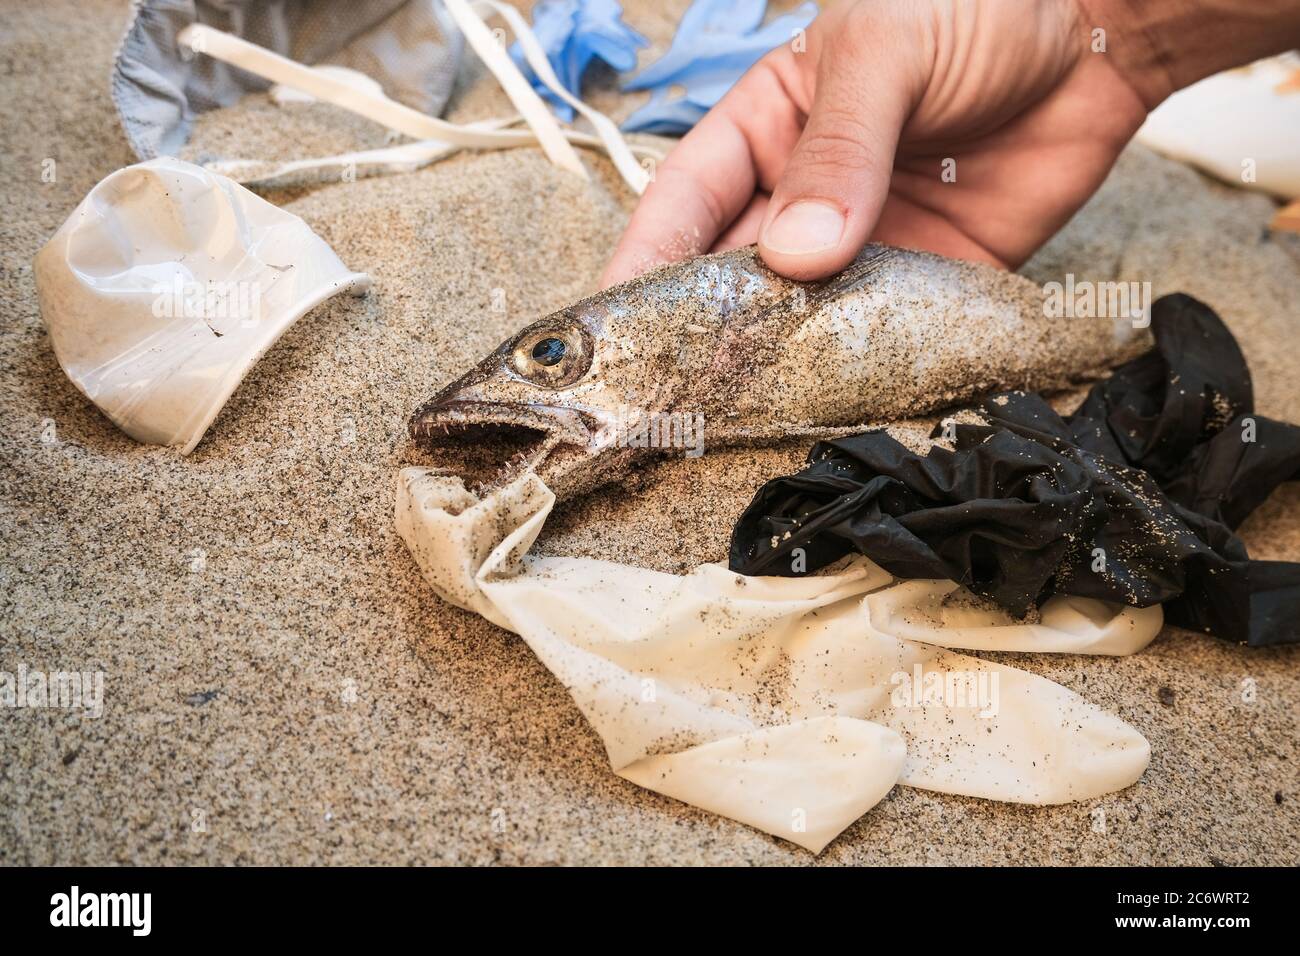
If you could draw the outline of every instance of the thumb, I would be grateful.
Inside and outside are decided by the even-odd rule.
[[[786,277],[804,280],[821,278],[842,270],[864,246],[879,219],[888,191],[899,134],[912,105],[911,82],[901,64],[885,51],[844,49],[851,41],[832,43],[819,62],[816,91],[806,125],[779,179],[759,233],[759,251],[770,268]]]

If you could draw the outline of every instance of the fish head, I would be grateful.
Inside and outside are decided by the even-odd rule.
[[[751,251],[678,263],[605,291],[541,319],[506,341],[465,375],[445,387],[413,414],[408,427],[414,443],[432,452],[467,444],[481,446],[491,462],[484,478],[473,482],[481,493],[500,488],[528,470],[538,474],[559,497],[585,491],[618,476],[639,451],[619,443],[620,423],[639,413],[678,409],[709,390],[708,381],[724,339],[722,332],[729,318],[752,308],[778,291]]]
[[[424,404],[412,416],[409,430],[415,443],[437,452],[477,444],[490,460],[476,485],[484,492],[507,484],[525,471],[537,472],[549,486],[600,452],[610,411],[593,374],[599,329],[579,315],[561,311],[526,328]]]
[[[410,435],[416,443],[434,452],[466,443],[481,445],[491,461],[477,487],[484,492],[503,486],[527,470],[538,474],[558,495],[579,480],[586,484],[597,477],[596,459],[615,450],[619,418],[625,408],[645,400],[649,369],[662,367],[662,339],[640,335],[637,322],[616,300],[596,298],[536,321],[496,349],[462,377],[445,387],[415,412],[410,421]],[[673,376],[658,376],[654,381],[657,402],[669,402]]]

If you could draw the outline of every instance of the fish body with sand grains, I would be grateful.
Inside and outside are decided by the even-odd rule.
[[[881,423],[936,411],[1001,389],[1055,389],[1094,376],[1145,347],[1146,339],[1129,321],[1048,317],[1042,288],[1019,275],[931,254],[871,244],[845,270],[830,279],[802,284],[768,270],[752,246],[673,263],[587,298],[529,325],[418,409],[409,421],[412,440],[432,453],[471,446],[488,457],[477,477],[458,471],[483,494],[532,470],[562,499],[575,497],[626,475],[640,459],[681,451],[672,440],[688,433],[711,448],[850,434]]]

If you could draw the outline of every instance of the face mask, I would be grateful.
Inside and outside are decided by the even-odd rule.
[[[349,271],[325,242],[298,217],[273,206],[223,176],[169,157],[121,169],[99,182],[35,258],[35,275],[42,316],[59,362],[70,379],[121,429],[140,442],[173,446],[185,454],[193,449],[253,364],[298,318],[341,290],[361,294],[369,287],[369,276]]]
[[[178,0],[136,0],[131,5],[130,21],[114,60],[110,90],[128,142],[141,160],[176,153],[188,140],[195,115],[214,108],[232,105],[247,93],[267,89],[268,81],[235,65],[192,55],[188,46],[177,41],[181,31],[196,23],[220,28],[293,60],[344,68],[366,74],[403,104],[434,116],[441,114],[453,89],[464,46],[461,35],[441,3],[418,0]]]

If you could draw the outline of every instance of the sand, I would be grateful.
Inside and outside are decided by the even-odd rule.
[[[415,174],[271,193],[329,241],[348,266],[373,273],[377,288],[364,300],[337,299],[307,315],[254,369],[191,457],[132,443],[71,386],[55,362],[37,311],[31,257],[97,180],[133,159],[117,126],[105,80],[127,4],[52,2],[8,6],[0,38],[0,185],[4,199],[0,251],[0,669],[103,670],[106,712],[99,720],[51,709],[0,712],[0,861],[7,863],[630,863],[809,864],[813,856],[779,840],[638,788],[610,773],[601,744],[561,687],[516,637],[433,598],[392,527],[395,472],[408,459],[408,413],[515,329],[591,290],[632,205],[608,163],[586,152],[592,184],[554,170],[535,149],[458,157]],[[1170,628],[1145,652],[1128,659],[1006,654],[999,658],[1062,683],[1135,725],[1152,743],[1152,764],[1138,785],[1096,801],[1039,809],[897,788],[815,861],[839,863],[1299,863],[1300,649],[1250,650]],[[1300,422],[1300,357],[1292,346],[1300,319],[1300,251],[1262,234],[1274,206],[1134,147],[1091,205],[1026,268],[1032,278],[1126,276],[1199,296],[1221,310],[1252,363],[1261,413]],[[806,449],[798,445],[670,461],[561,512],[540,545],[549,552],[609,557],[672,570],[723,557],[729,527],[761,480],[796,467]],[[201,123],[189,155],[299,156],[385,142],[385,133],[320,106],[288,114],[256,98]],[[1242,531],[1257,558],[1300,560],[1300,488],[1279,490]],[[455,119],[504,111],[499,89],[472,70],[452,106]],[[627,2],[630,20],[662,46],[685,0],[663,6]],[[56,160],[57,182],[41,181],[43,159]]]

